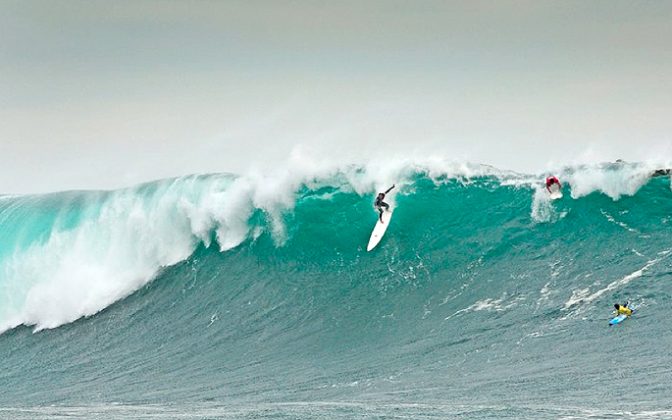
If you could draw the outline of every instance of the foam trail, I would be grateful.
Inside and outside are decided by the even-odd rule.
[[[488,311],[502,312],[516,306],[521,301],[525,300],[525,297],[519,296],[512,298],[505,293],[499,299],[488,298],[478,301],[467,307],[459,310],[444,318],[444,320],[448,320],[458,315],[469,312]]]
[[[606,293],[621,288],[634,280],[641,277],[645,272],[658,263],[671,253],[672,249],[659,252],[660,257],[649,260],[643,267],[619,279],[608,284],[607,286],[592,293],[586,288],[574,291],[568,301],[564,303],[564,308],[568,309],[578,304],[589,303],[597,299]]]
[[[632,233],[639,233],[638,231],[632,228],[625,223],[620,221],[618,221],[611,215],[602,209],[600,209],[600,213],[603,214],[608,221]]]
[[[535,189],[532,203],[530,217],[537,222],[549,222],[555,214],[553,204],[547,192],[544,188],[539,187]]]

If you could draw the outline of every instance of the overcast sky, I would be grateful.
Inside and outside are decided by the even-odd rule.
[[[264,167],[284,162],[295,147],[314,157],[358,162],[377,156],[438,154],[459,160],[488,163],[506,169],[537,171],[562,163],[584,160],[640,160],[672,155],[672,2],[656,1],[362,1],[58,1],[0,1],[0,193],[35,192],[85,188],[112,188],[158,178],[200,172],[244,172],[252,165]]]

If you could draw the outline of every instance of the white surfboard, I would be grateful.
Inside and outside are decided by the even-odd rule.
[[[553,200],[559,199],[563,197],[560,186],[558,184],[554,184],[549,187],[550,191],[550,199]]]
[[[392,212],[390,211],[384,211],[382,217],[383,223],[378,219],[370,238],[367,248],[367,251],[370,251],[378,245],[385,233],[390,223]]]

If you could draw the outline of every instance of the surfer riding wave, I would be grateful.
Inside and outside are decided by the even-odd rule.
[[[546,188],[549,193],[551,193],[551,187],[555,184],[557,184],[558,189],[559,189],[563,188],[556,176],[548,176],[546,180]]]
[[[381,223],[384,223],[382,217],[384,211],[389,211],[389,204],[388,204],[383,201],[387,193],[388,194],[394,187],[395,189],[395,184],[392,185],[392,186],[383,193],[383,192],[379,193],[376,198],[374,206],[379,212],[379,219]]]

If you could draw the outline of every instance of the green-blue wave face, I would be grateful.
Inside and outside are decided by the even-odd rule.
[[[664,322],[670,305],[672,209],[669,178],[654,178],[614,199],[598,190],[587,192],[575,173],[566,175],[565,198],[550,203],[539,185],[494,176],[430,178],[422,172],[406,176],[390,196],[395,213],[382,243],[370,253],[364,250],[378,213],[372,208],[374,185],[361,189],[344,175],[294,185],[288,201],[285,190],[260,193],[259,187],[236,178],[213,176],[168,180],[124,191],[7,198],[0,201],[0,219],[5,240],[0,256],[0,314],[8,330],[0,336],[1,406],[18,406],[139,404],[146,411],[155,404],[203,417],[349,418],[402,412],[410,418],[439,418],[464,414],[474,418],[582,416],[593,410],[603,416],[625,410],[648,412],[669,409],[669,328]],[[639,309],[633,317],[618,327],[607,326],[613,303],[627,300]],[[617,393],[619,380],[636,385]],[[293,406],[265,404],[302,402]]]

